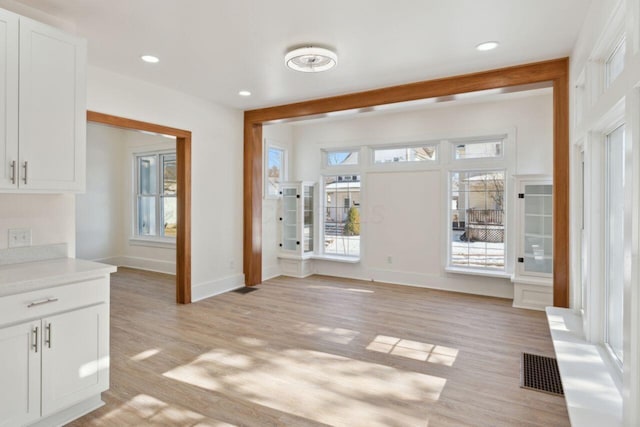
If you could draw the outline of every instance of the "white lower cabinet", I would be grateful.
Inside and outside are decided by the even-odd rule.
[[[109,345],[108,338],[109,324],[109,315],[106,304],[100,305],[45,318],[42,322],[42,415],[47,416],[108,389]]]
[[[3,385],[0,389],[0,427],[13,427],[27,424],[40,418],[41,350],[41,345],[39,340],[41,327],[41,321],[34,321],[4,328],[0,328],[0,378]]]
[[[109,278],[105,277],[32,292],[0,297],[0,427],[13,427],[30,425],[41,426],[62,425],[102,405],[100,394],[109,388]]]

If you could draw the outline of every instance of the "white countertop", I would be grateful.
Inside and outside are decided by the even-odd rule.
[[[589,427],[613,427],[622,426],[622,396],[612,376],[611,368],[606,364],[604,349],[585,340],[582,328],[582,320],[581,316],[568,309],[547,307],[546,312],[558,363],[570,419],[572,426]]]
[[[117,271],[117,267],[110,265],[72,258],[55,259],[0,266],[0,297],[52,287],[103,276]]]

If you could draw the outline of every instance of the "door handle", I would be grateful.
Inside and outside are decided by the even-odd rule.
[[[51,349],[52,337],[52,324],[50,323],[46,325],[45,330],[46,328],[45,343],[49,349],[50,347]]]
[[[28,180],[28,163],[26,160],[24,163],[23,169],[24,167],[24,174],[23,181],[24,179],[24,184],[27,184]]]
[[[38,351],[38,335],[39,329],[37,326],[32,330],[33,340],[32,347],[36,354]]]
[[[11,173],[11,184],[16,184],[16,162],[15,160],[10,163]]]

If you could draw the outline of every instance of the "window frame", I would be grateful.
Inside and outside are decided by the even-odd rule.
[[[343,260],[346,262],[359,262],[363,254],[363,225],[362,216],[360,218],[360,246],[358,255],[344,255],[326,252],[323,242],[325,241],[326,237],[325,227],[326,217],[324,213],[327,208],[326,201],[326,188],[325,179],[328,177],[333,177],[349,175],[358,175],[360,185],[359,208],[365,203],[364,199],[363,182],[365,174],[360,170],[353,172],[335,172],[326,170],[321,172],[319,189],[318,218],[317,222],[319,229],[316,234],[319,238],[317,240],[317,245],[314,258],[324,259]],[[335,207],[341,206],[344,201],[342,200]],[[362,207],[360,208],[360,215],[362,215]],[[351,203],[354,198],[350,198]]]
[[[177,193],[172,195],[165,195],[163,183],[164,163],[163,158],[166,156],[174,156],[177,168],[177,150],[173,149],[161,149],[159,150],[137,151],[132,153],[133,161],[133,178],[132,182],[133,186],[133,205],[132,213],[133,213],[130,242],[130,244],[144,246],[150,243],[152,246],[169,247],[175,247],[176,240],[176,236],[168,236],[164,235],[164,228],[160,225],[164,223],[164,207],[163,200],[168,197],[177,199]],[[150,197],[154,197],[155,211],[155,236],[143,235],[139,233],[139,200],[141,196]],[[155,178],[156,182],[156,192],[153,194],[142,194],[140,191],[140,181],[139,158],[154,156],[158,165]]]
[[[511,278],[515,267],[514,253],[515,249],[515,234],[512,230],[515,224],[512,201],[514,194],[513,172],[516,167],[515,147],[516,141],[516,128],[511,128],[506,131],[494,134],[484,134],[479,133],[473,136],[445,139],[443,143],[451,144],[449,148],[441,151],[447,153],[448,158],[443,159],[442,178],[445,183],[446,190],[443,195],[444,217],[446,221],[446,228],[443,232],[443,253],[447,254],[443,262],[445,272],[501,278]],[[451,196],[452,192],[451,173],[472,172],[504,171],[504,211],[503,215],[504,227],[504,269],[496,269],[459,266],[452,263],[452,221]],[[501,157],[492,157],[457,159],[455,155],[456,146],[462,143],[468,144],[473,143],[493,142],[497,140],[502,141]]]
[[[626,64],[625,58],[626,54],[626,38],[624,34],[617,39],[612,48],[609,49],[604,60],[603,59],[604,86],[605,90],[611,87],[612,85],[624,71]],[[611,71],[610,67],[612,58],[622,50],[622,68],[616,76],[612,78]]]
[[[278,186],[283,182],[288,181],[288,149],[282,145],[272,140],[265,139],[264,144],[264,170],[263,179],[264,183],[263,188],[263,195],[264,199],[277,199],[282,198],[278,188],[274,194],[270,193],[269,188],[269,154],[270,150],[277,150],[282,152],[282,163],[281,174]]]

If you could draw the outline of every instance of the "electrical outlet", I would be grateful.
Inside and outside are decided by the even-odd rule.
[[[9,229],[9,236],[8,247],[13,248],[31,246],[31,229],[27,228],[21,228],[17,229]]]
[[[387,262],[388,264],[392,264],[393,263],[393,259],[392,256],[388,256],[387,258]]]
[[[229,266],[230,270],[234,270],[235,266],[235,262],[233,260],[229,262]]]

